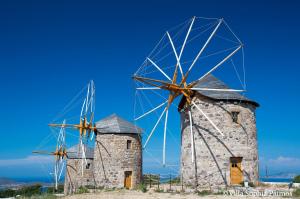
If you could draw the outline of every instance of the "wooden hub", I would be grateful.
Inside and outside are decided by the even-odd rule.
[[[87,123],[87,119],[85,116],[83,120],[80,120],[79,124],[49,124],[49,126],[54,127],[59,127],[74,128],[79,130],[79,133],[81,137],[86,136],[90,136],[90,134],[91,132],[96,130],[96,126],[92,124],[92,122]],[[91,122],[93,118],[93,114],[91,117]]]
[[[195,83],[192,83],[188,85],[184,82],[182,81],[179,86],[176,82],[175,84],[176,80],[174,77],[172,83],[167,82],[159,80],[148,78],[136,76],[134,76],[133,79],[147,84],[164,90],[168,90],[170,93],[168,100],[168,104],[170,105],[174,100],[174,99],[182,94],[183,95],[186,97],[188,103],[190,104],[191,102],[191,97],[193,93],[194,92],[190,89],[194,86]]]
[[[53,155],[54,155],[58,158],[62,157],[63,158],[67,157],[67,153],[65,148],[61,148],[59,149],[54,152],[53,151]]]

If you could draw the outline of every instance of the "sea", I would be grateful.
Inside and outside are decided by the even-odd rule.
[[[49,184],[53,183],[53,179],[52,179],[48,177],[21,177],[17,178],[10,178],[16,182],[21,183],[27,184],[38,183],[48,184],[49,182]]]
[[[260,181],[263,182],[272,182],[285,183],[289,183],[293,181],[293,179],[291,178],[260,178]]]

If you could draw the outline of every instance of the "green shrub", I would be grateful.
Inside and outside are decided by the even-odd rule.
[[[255,187],[255,184],[253,182],[249,182],[248,185],[251,187]]]
[[[140,183],[137,187],[137,189],[143,192],[144,193],[148,191],[146,185],[144,183]]]
[[[97,188],[93,185],[86,185],[85,187],[88,189],[94,189]]]
[[[296,176],[295,176],[293,180],[293,183],[300,183],[300,175]]]
[[[44,197],[44,199],[54,199],[58,198],[58,197],[52,194],[45,194]]]
[[[213,195],[224,195],[224,191],[222,190],[218,190],[217,192],[213,192]]]
[[[300,197],[300,188],[297,189],[293,191],[293,196],[296,197]]]
[[[162,189],[157,188],[157,189],[154,190],[155,192],[162,193],[165,191]]]
[[[49,188],[46,193],[42,193],[42,189],[41,191],[42,186],[40,184],[36,184],[34,185],[24,186],[17,190],[13,190],[9,189],[3,190],[0,191],[0,198],[3,198],[14,197],[18,195],[20,195],[22,199],[24,197],[45,198],[57,198],[51,194],[49,193],[53,193],[53,187],[51,187],[50,186],[50,191],[51,189],[52,188],[52,192],[48,192],[49,190]],[[63,191],[63,186],[61,187],[60,185],[59,189]]]
[[[38,199],[55,199],[58,197],[52,194],[46,193],[45,194],[39,195],[35,195],[31,198]]]
[[[102,190],[106,187],[102,186],[98,186],[99,187],[95,187],[97,188],[95,189]]]
[[[76,194],[79,194],[88,193],[89,191],[86,187],[83,186],[79,187],[79,188],[76,192]]]
[[[0,198],[4,198],[13,197],[16,195],[16,191],[15,190],[7,189],[5,190],[0,190]]]
[[[117,189],[114,187],[110,188],[105,188],[104,191],[106,192],[115,191]]]
[[[248,182],[248,186],[251,187],[255,187],[255,184],[252,182]],[[244,186],[244,181],[239,184],[242,186]]]
[[[209,190],[204,190],[200,191],[195,192],[200,196],[212,195],[211,194],[213,193]]]
[[[42,194],[41,189],[42,186],[39,184],[34,184],[36,185],[27,186],[23,187],[20,189],[16,191],[16,195],[26,196],[29,197],[33,195],[38,195]]]
[[[54,187],[48,187],[47,189],[47,193],[63,193],[64,191],[64,185],[58,185],[58,189],[56,191]]]
[[[180,184],[180,178],[178,177],[176,177],[172,179],[167,181],[167,183],[176,184]]]

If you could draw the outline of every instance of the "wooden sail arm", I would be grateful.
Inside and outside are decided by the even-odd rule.
[[[39,154],[50,155],[54,155],[54,152],[42,151],[32,151],[33,154]]]
[[[77,152],[68,152],[64,150],[59,150],[54,152],[44,151],[32,151],[32,153],[37,154],[49,155],[60,156],[67,156],[69,154],[77,154]]]
[[[186,85],[186,81],[189,74],[189,71],[187,71],[187,72],[182,79],[179,85],[181,88],[182,85]]]
[[[164,85],[165,86],[167,86],[171,84],[171,83],[165,81],[149,78],[137,76],[133,76],[133,79],[136,80],[137,80],[144,83],[152,85],[152,86],[161,87],[160,85],[154,83],[160,83]]]
[[[97,129],[96,126],[91,125],[87,124],[86,125],[78,124],[48,124],[48,126],[55,127],[64,127],[71,128],[84,129],[88,129],[93,130]]]
[[[186,87],[190,89],[194,87],[198,82],[198,80],[194,81],[187,85]]]
[[[179,64],[177,62],[174,72],[172,82],[172,84],[176,84],[177,77],[178,73],[178,68]]]
[[[55,124],[52,123],[48,124],[48,126],[55,127],[60,127],[73,128],[77,128],[81,125],[75,124]]]
[[[60,156],[62,157],[67,156],[67,153],[71,153],[73,152],[68,152],[60,150],[54,152],[42,151],[34,151],[31,153],[38,154],[47,155]]]
[[[147,80],[139,79],[134,79],[139,81],[145,83],[148,85],[153,86],[159,88],[163,87],[161,86],[160,86],[151,82],[145,81]]]
[[[79,126],[78,129],[89,130],[96,130],[97,128],[98,127],[91,125],[93,124],[89,125],[89,124],[86,126]]]
[[[180,88],[176,83],[170,83],[162,81],[149,78],[139,77],[135,77],[133,78],[137,80],[145,83],[158,88],[171,91],[175,92],[181,89]],[[163,84],[164,85],[158,85],[150,81],[157,81]],[[177,75],[175,73],[174,79],[175,79]]]

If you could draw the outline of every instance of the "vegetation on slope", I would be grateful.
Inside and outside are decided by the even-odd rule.
[[[43,191],[42,186],[43,185],[37,184],[28,186],[21,187],[21,188],[16,190],[10,189],[0,190],[0,198],[15,197],[18,195],[22,196],[22,197],[41,196],[42,199],[44,195],[48,197],[50,194],[57,193],[63,193],[63,185],[59,185],[57,191],[54,190],[54,187],[48,187],[46,191]]]
[[[295,176],[293,180],[294,183],[300,183],[300,175],[296,176]]]

